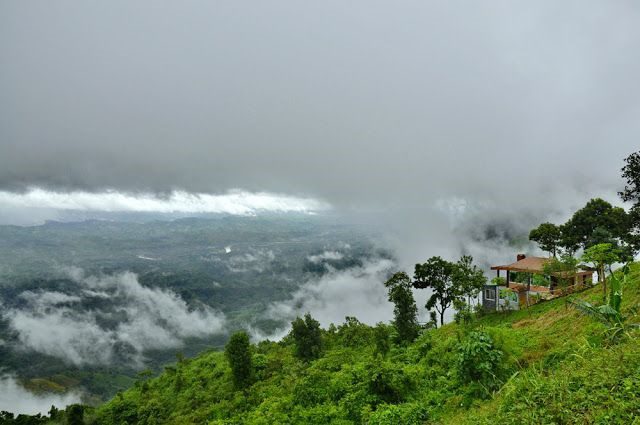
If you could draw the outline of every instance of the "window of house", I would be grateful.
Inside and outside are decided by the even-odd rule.
[[[484,299],[487,300],[495,300],[495,289],[485,289],[484,292]]]

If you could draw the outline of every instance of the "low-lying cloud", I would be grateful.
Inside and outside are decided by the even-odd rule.
[[[340,260],[344,258],[344,254],[338,251],[325,251],[320,254],[313,255],[307,256],[308,261],[314,264],[319,264],[327,260],[331,260],[336,261]]]
[[[147,287],[140,284],[136,275],[130,272],[107,276],[85,276],[80,269],[71,269],[68,274],[78,286],[73,294],[44,290],[23,292],[20,296],[24,305],[10,308],[4,315],[11,329],[17,333],[22,349],[35,351],[54,356],[74,365],[97,364],[108,364],[116,360],[143,362],[145,350],[177,348],[182,346],[186,337],[202,337],[223,332],[225,328],[225,316],[203,304],[197,308],[190,307],[182,298],[172,291]]]
[[[90,192],[82,191],[72,191],[68,192],[52,191],[39,188],[32,188],[24,192],[0,191],[0,210],[41,210],[64,211],[169,213],[193,213],[197,214],[216,213],[239,215],[252,215],[262,212],[287,213],[285,212],[311,213],[329,208],[326,204],[315,199],[283,195],[264,192],[250,192],[235,190],[220,194],[202,193],[194,193],[183,191],[172,191],[166,196],[149,193],[131,193],[115,191]]]
[[[378,259],[368,261],[361,266],[339,271],[331,271],[320,278],[311,280],[307,282],[294,292],[289,300],[274,303],[270,305],[265,315],[269,319],[289,321],[308,312],[325,327],[332,323],[338,324],[344,322],[346,316],[354,316],[364,323],[374,324],[378,322],[391,320],[393,316],[393,305],[388,302],[386,290],[383,284],[389,272],[394,270],[395,263],[387,259]],[[249,329],[254,340],[267,339],[278,339],[284,336],[289,331],[287,326],[269,335],[253,328]]]
[[[47,414],[52,405],[59,408],[63,408],[68,405],[80,402],[81,398],[80,394],[76,392],[71,392],[63,394],[55,394],[51,393],[35,394],[24,388],[13,376],[0,376],[0,411],[8,411],[17,414]]]

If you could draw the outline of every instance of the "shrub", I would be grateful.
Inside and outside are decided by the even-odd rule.
[[[496,348],[490,335],[482,331],[472,331],[458,347],[457,366],[457,372],[462,381],[466,383],[477,383],[487,390],[494,389],[499,383],[499,377],[496,371],[500,366],[500,363],[503,357],[503,352]]]
[[[369,416],[368,424],[373,425],[395,425],[399,424],[408,425],[416,425],[425,423],[428,417],[427,410],[423,405],[416,403],[409,403],[401,405],[384,405],[378,406],[378,409]]]

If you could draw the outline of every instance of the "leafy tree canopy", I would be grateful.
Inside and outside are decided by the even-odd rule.
[[[626,236],[629,230],[629,217],[623,208],[617,207],[613,207],[610,203],[599,198],[595,198],[590,200],[583,208],[575,212],[569,221],[562,226],[562,234],[563,244],[568,250],[572,251],[579,247],[585,249],[593,245],[610,241],[612,238],[621,240]]]
[[[542,250],[548,252],[555,257],[557,253],[557,250],[561,243],[562,237],[561,228],[553,223],[546,222],[534,229],[532,229],[529,235],[529,240],[536,242]]]
[[[418,336],[417,308],[412,291],[412,282],[409,276],[403,272],[396,272],[390,279],[385,282],[385,285],[388,289],[388,298],[390,302],[394,303],[394,325],[398,334],[398,340],[404,343],[411,342]]]
[[[292,328],[291,333],[295,342],[295,353],[298,358],[305,361],[309,361],[320,357],[322,350],[322,333],[319,322],[311,317],[310,313],[306,313],[303,318],[297,317],[292,323]],[[350,321],[348,317],[346,321]]]
[[[629,213],[629,230],[626,236],[625,241],[636,251],[640,250],[640,151],[631,154],[625,160],[625,164],[622,169],[622,176],[625,181],[625,185],[624,190],[618,193],[622,200],[626,202],[632,202],[633,204]]]
[[[470,304],[470,298],[476,296],[482,289],[486,283],[487,279],[482,270],[478,266],[473,264],[473,260],[472,256],[462,256],[455,266],[453,272],[452,279],[454,286],[458,288],[461,295],[466,296],[468,300],[468,304]]]
[[[618,194],[624,202],[633,202],[636,204],[640,203],[640,151],[630,154],[625,160],[625,165],[621,168],[623,178],[626,182],[624,189]]]
[[[235,389],[244,389],[248,387],[253,383],[254,373],[251,355],[251,347],[249,337],[246,332],[240,331],[232,335],[225,347],[225,355],[231,368],[233,381]]]

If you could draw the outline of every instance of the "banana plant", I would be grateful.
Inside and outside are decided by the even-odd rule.
[[[610,272],[610,292],[606,304],[595,306],[583,300],[571,300],[571,304],[578,310],[584,314],[597,320],[607,326],[607,333],[610,340],[613,341],[618,340],[622,335],[627,334],[630,328],[639,328],[640,324],[627,324],[628,316],[621,314],[621,308],[623,289],[626,282],[629,271],[629,267],[627,263],[618,273]]]

